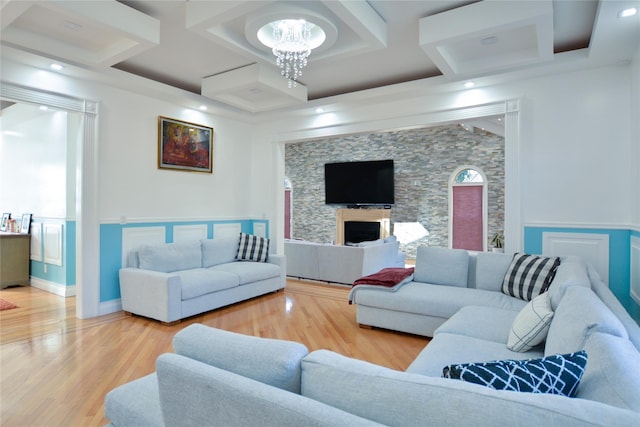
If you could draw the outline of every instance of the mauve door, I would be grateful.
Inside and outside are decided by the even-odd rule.
[[[452,247],[454,248],[478,251],[483,251],[483,214],[482,210],[483,186],[453,186],[453,204]]]
[[[285,233],[284,237],[287,239],[291,238],[291,190],[285,190],[284,197],[284,202],[285,220],[284,218]]]

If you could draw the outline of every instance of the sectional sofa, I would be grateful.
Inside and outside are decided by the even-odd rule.
[[[119,271],[122,307],[124,311],[168,323],[172,323],[188,317],[284,288],[286,281],[286,264],[284,256],[269,253],[269,240],[240,232],[239,237],[229,237],[199,240],[182,243],[170,243],[158,245],[146,245],[128,254],[127,266]]]
[[[311,351],[299,343],[240,335],[196,324],[181,330],[174,338],[174,352],[158,357],[157,372],[112,390],[105,398],[105,414],[113,426],[199,426],[203,425],[238,426],[357,426],[380,425],[403,426],[498,426],[507,425],[530,426],[623,426],[640,425],[640,329],[590,268],[576,258],[562,258],[560,265],[546,272],[549,287],[526,302],[503,304],[499,296],[484,297],[486,280],[498,271],[484,263],[500,263],[498,258],[477,257],[475,267],[464,266],[462,254],[446,250],[428,250],[417,258],[414,279],[425,279],[422,262],[427,262],[430,280],[467,276],[467,284],[474,283],[474,299],[459,291],[448,294],[451,299],[467,301],[451,315],[433,305],[428,324],[433,338],[404,373],[323,350]],[[388,298],[412,283],[440,287],[443,292],[463,286],[417,282],[407,282],[398,290],[378,290]],[[503,276],[494,278],[502,283],[513,273],[513,257]],[[519,289],[506,286],[506,290],[522,296]],[[365,297],[355,294],[356,303]]]
[[[394,235],[387,238],[364,242],[352,245],[341,245],[325,244],[299,240],[285,240],[285,254],[287,261],[287,275],[291,277],[351,285],[356,279],[376,272],[384,268],[393,267],[405,267],[405,254],[399,250],[399,243]]]

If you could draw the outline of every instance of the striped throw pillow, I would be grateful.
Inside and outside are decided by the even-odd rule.
[[[557,257],[545,257],[527,254],[515,253],[503,281],[502,290],[505,294],[528,301],[547,291],[555,275],[557,269],[560,264],[560,259]]]
[[[264,238],[240,232],[239,245],[236,257],[236,260],[241,261],[245,261],[266,262],[268,258],[269,246],[269,239]]]

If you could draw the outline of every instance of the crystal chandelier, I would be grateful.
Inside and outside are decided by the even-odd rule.
[[[281,19],[283,20],[274,21],[264,26],[257,35],[262,43],[272,48],[272,52],[276,58],[276,64],[281,70],[281,75],[287,79],[289,88],[297,86],[297,80],[302,74],[302,70],[307,64],[307,60],[312,50],[322,44],[325,39],[325,33],[320,27],[303,19]],[[265,37],[265,31],[269,26],[271,30],[269,37]]]
[[[288,80],[289,87],[297,86],[297,78],[302,75],[302,70],[307,64],[307,59],[311,52],[309,45],[312,24],[304,20],[298,20],[288,19],[286,20],[276,21],[273,27],[273,37],[275,41],[272,51],[276,58],[276,63],[281,70],[281,74]]]

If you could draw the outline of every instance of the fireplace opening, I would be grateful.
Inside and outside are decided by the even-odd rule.
[[[380,222],[362,221],[344,221],[344,235],[346,244],[353,244],[365,241],[372,241],[380,238]]]

